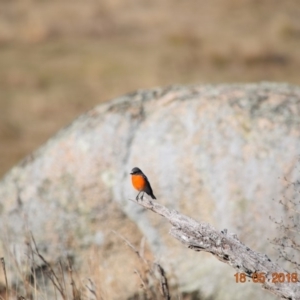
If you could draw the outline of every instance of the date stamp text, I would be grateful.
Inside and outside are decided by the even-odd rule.
[[[247,282],[260,283],[265,283],[267,279],[266,280],[266,275],[263,273],[253,273],[252,276],[249,276],[245,273],[236,273],[234,275],[236,283],[243,283]],[[274,283],[294,283],[298,282],[298,274],[296,273],[272,273],[271,276],[272,274],[271,282]]]

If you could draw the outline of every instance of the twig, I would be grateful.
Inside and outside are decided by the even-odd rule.
[[[153,264],[156,266],[161,276],[161,280],[160,281],[161,285],[161,289],[164,297],[166,300],[170,300],[171,299],[169,290],[168,283],[165,273],[165,272],[161,265],[157,263]]]
[[[135,248],[127,239],[116,232],[111,231],[124,241],[127,245],[138,257],[147,268],[145,272],[144,277],[136,268],[134,271],[138,276],[141,282],[141,286],[145,293],[145,297],[148,299],[158,299],[157,296],[156,291],[159,290],[164,299],[169,300],[170,296],[168,284],[165,272],[163,268],[157,263],[152,263],[144,258],[144,254],[145,238],[141,239],[140,251]],[[152,283],[149,282],[152,277],[160,287],[160,289],[156,289]],[[158,270],[160,277],[159,281],[155,273],[155,269]]]
[[[66,297],[62,286],[61,285],[59,280],[56,274],[49,263],[46,260],[39,252],[37,245],[33,236],[31,232],[31,237],[35,247],[35,253],[45,264],[50,271],[50,273],[48,276],[51,281],[56,288],[60,293],[63,299],[66,299]],[[53,276],[54,278],[51,277]]]
[[[5,276],[6,290],[6,299],[9,299],[8,296],[9,298],[9,294],[8,283],[6,269],[4,257],[1,257],[1,261],[3,270]]]
[[[148,263],[146,259],[141,254],[126,238],[122,236],[118,233],[116,231],[112,230],[112,232],[120,238],[126,243],[128,247],[130,247],[133,251],[142,261],[148,265]]]
[[[96,300],[98,299],[97,293],[96,292],[94,288],[94,284],[90,278],[87,280],[89,281],[91,285],[91,289],[87,284],[86,287],[96,298]]]
[[[76,286],[76,284],[73,277],[73,270],[70,258],[68,261],[69,267],[69,275],[71,280],[72,292],[73,296],[73,300],[78,300],[82,297],[80,297],[80,292]]]
[[[134,274],[135,272],[138,276],[141,282],[141,285],[145,292],[147,292],[146,286],[148,285],[144,282],[144,281],[142,276],[138,270],[136,269],[134,269]]]
[[[146,240],[144,236],[141,240],[140,244],[140,248],[139,253],[142,258],[144,258],[145,246],[145,242]]]
[[[66,288],[66,284],[65,279],[64,272],[61,260],[59,260],[59,264],[62,278],[63,280],[64,290],[67,291],[67,289]],[[67,293],[66,291],[66,296],[67,294]]]

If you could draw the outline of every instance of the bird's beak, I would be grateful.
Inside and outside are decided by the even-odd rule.
[[[130,174],[133,175],[132,171]]]

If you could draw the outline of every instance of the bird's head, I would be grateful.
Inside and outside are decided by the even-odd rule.
[[[131,175],[141,174],[142,172],[139,168],[135,167],[131,170],[131,174],[130,172]]]

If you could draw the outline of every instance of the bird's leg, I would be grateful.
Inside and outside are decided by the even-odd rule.
[[[136,197],[137,202],[139,199],[139,197],[138,199],[140,192],[141,194],[141,190]]]
[[[141,197],[141,200],[143,200],[144,192],[143,193]]]

